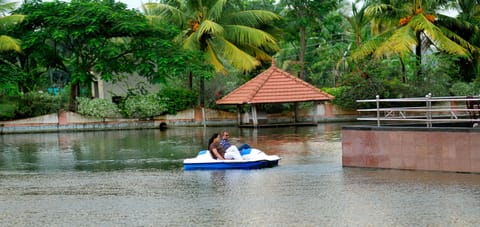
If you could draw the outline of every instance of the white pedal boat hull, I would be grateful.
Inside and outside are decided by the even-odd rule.
[[[185,159],[183,163],[184,165],[184,170],[209,170],[216,169],[251,169],[268,168],[277,166],[280,159],[280,157],[276,155],[267,155],[262,151],[254,148],[250,148],[252,149],[242,150],[241,152],[243,160],[221,160],[213,159],[211,153],[207,150],[203,150],[199,152],[195,158]]]

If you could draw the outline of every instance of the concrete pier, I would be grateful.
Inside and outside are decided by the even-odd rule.
[[[480,173],[480,129],[474,128],[459,128],[447,127],[443,128],[403,127],[350,126],[342,128],[342,164],[346,167],[359,167],[415,170],[444,171],[457,172]]]

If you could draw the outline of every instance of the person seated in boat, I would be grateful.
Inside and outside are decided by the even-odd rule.
[[[209,140],[209,151],[211,152],[214,159],[218,159],[223,160],[228,159],[233,160],[231,159],[237,160],[241,159],[241,158],[240,154],[236,155],[231,152],[227,153],[223,147],[220,143],[221,138],[219,133],[214,133],[210,139]]]
[[[223,131],[222,136],[220,143],[223,147],[226,153],[226,155],[230,156],[235,160],[242,160],[241,154],[239,150],[236,146],[231,144],[229,141],[229,132],[227,131]]]
[[[209,138],[208,146],[208,150],[211,152],[212,156],[214,159],[225,160],[224,155],[225,155],[225,151],[223,147],[220,143],[220,136],[218,133],[214,133],[210,139]]]

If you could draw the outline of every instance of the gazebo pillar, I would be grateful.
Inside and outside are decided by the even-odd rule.
[[[295,102],[294,105],[294,123],[296,124],[298,121],[298,102]]]
[[[237,107],[237,126],[241,126],[242,124],[241,109],[240,105],[236,105]]]
[[[312,112],[313,118],[313,123],[316,124],[318,123],[318,115],[320,102],[316,101],[314,101],[313,106],[314,106],[313,109],[313,114]]]
[[[256,108],[255,104],[252,104],[252,114],[253,126],[256,127],[258,126],[258,121]]]

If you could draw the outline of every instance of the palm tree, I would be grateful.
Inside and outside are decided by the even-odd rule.
[[[15,8],[16,4],[15,2],[7,2],[7,0],[0,0],[0,52],[7,51],[11,51],[11,50],[21,52],[20,41],[12,37],[5,35],[8,29],[15,25],[19,23],[24,19],[24,15],[7,15]]]
[[[448,21],[445,25],[465,39],[476,46],[480,46],[480,0],[457,0],[458,6],[458,10],[459,14],[456,18],[456,20]],[[480,69],[480,55],[478,52],[474,54],[473,59],[469,60],[461,59],[459,63],[461,66],[461,73],[465,81],[470,81],[476,78]]]
[[[409,53],[414,53],[416,57],[417,73],[418,78],[421,74],[422,53],[428,49],[437,50],[453,55],[460,56],[471,59],[471,54],[477,50],[477,48],[455,33],[437,23],[440,15],[442,19],[448,16],[438,14],[437,10],[449,1],[439,1],[431,0],[427,1],[417,0],[400,3],[398,4],[377,3],[370,6],[367,10],[367,14],[376,19],[376,23],[384,25],[381,29],[376,29],[378,35],[365,43],[351,56],[355,59],[360,59],[372,55],[377,58],[386,56],[397,55],[404,59]],[[392,21],[396,21],[396,25],[392,27]],[[399,2],[391,1],[395,3]]]
[[[364,1],[362,7],[358,10],[357,7],[358,0],[357,1],[351,3],[352,15],[353,16],[348,16],[344,15],[344,16],[349,23],[352,28],[355,35],[357,47],[361,46],[361,40],[362,30],[369,24],[370,20],[367,16],[366,14],[366,10],[369,6],[370,5],[370,1]]]
[[[480,22],[480,0],[457,0],[458,4],[460,10],[458,18],[472,23],[476,23]]]
[[[288,26],[294,28],[293,30],[296,34],[293,37],[298,37],[299,50],[298,55],[298,62],[300,65],[299,77],[305,80],[305,63],[307,51],[307,43],[314,30],[314,26],[321,26],[329,12],[337,9],[338,1],[334,0],[324,0],[320,1],[304,0],[282,0],[278,3],[283,7],[281,14],[288,18]]]
[[[262,61],[271,61],[270,53],[271,54],[279,50],[276,39],[273,35],[265,31],[265,28],[271,25],[274,21],[279,19],[279,16],[271,12],[263,10],[248,10],[242,11],[238,10],[232,5],[227,5],[228,0],[214,0],[210,1],[198,0],[161,0],[157,3],[147,3],[143,5],[145,14],[150,18],[152,22],[168,21],[177,25],[183,30],[177,40],[182,43],[184,49],[201,51],[205,54],[208,61],[215,69],[218,72],[226,73],[228,67],[232,67],[238,70],[246,72],[251,71],[261,64]]]

